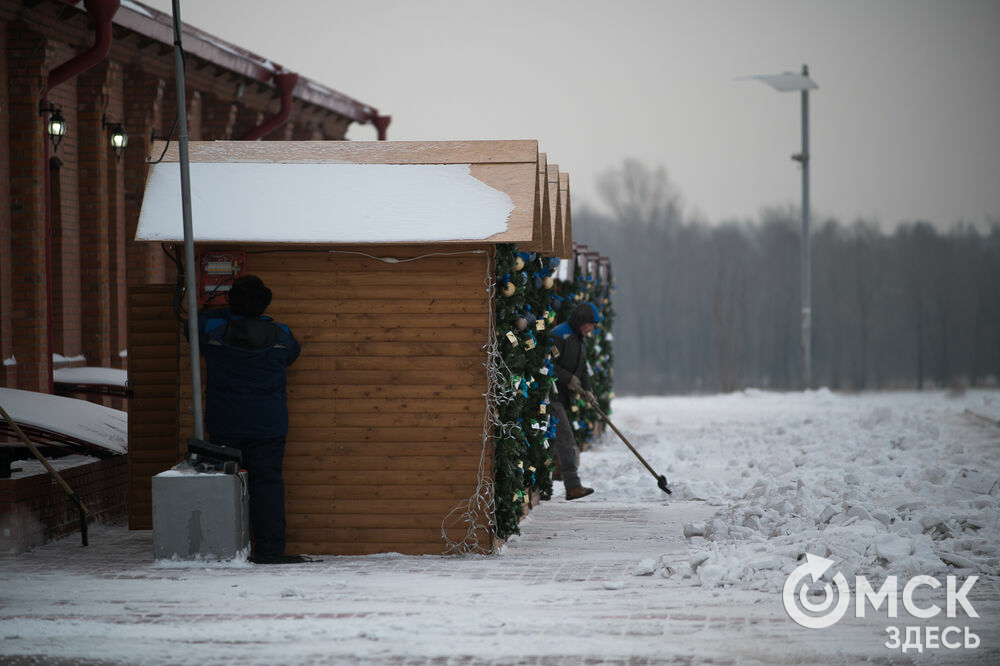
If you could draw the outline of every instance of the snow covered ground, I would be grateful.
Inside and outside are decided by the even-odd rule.
[[[874,582],[888,576],[1000,574],[1000,392],[972,392],[957,398],[938,393],[891,393],[842,396],[823,390],[804,394],[777,394],[752,391],[710,398],[628,399],[615,404],[619,429],[634,434],[633,445],[650,452],[651,465],[674,480],[675,498],[702,499],[721,508],[711,519],[685,525],[698,578],[703,586],[729,585],[777,592],[805,550],[823,557],[832,556],[848,580],[859,574]],[[602,493],[637,499],[647,495],[641,475],[630,474],[631,462],[608,445],[585,461]]]
[[[557,497],[537,508],[498,555],[486,557],[326,557],[321,563],[267,568],[247,564],[152,562],[152,535],[109,526],[92,529],[88,549],[74,536],[0,563],[0,663],[256,664],[403,663],[711,663],[715,664],[1000,663],[1000,427],[986,419],[1000,420],[1000,391],[972,391],[953,397],[940,392],[839,395],[824,391],[784,394],[751,391],[721,396],[617,399],[612,417],[648,461],[670,480],[675,492],[669,499],[612,433],[582,455],[581,475],[598,493],[573,503]],[[899,618],[886,617],[886,606],[859,619],[851,612],[829,629],[807,629],[792,622],[782,605],[781,587],[806,553],[829,557],[849,581],[862,574],[876,586],[893,574],[903,583],[914,575],[979,577],[966,597],[979,616],[912,618],[900,603]],[[890,626],[921,628],[968,627],[982,641],[976,649],[935,647],[903,652],[885,647]],[[945,592],[924,585],[914,597],[920,607],[945,606]]]

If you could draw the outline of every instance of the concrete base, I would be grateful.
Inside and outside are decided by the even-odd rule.
[[[227,560],[249,553],[249,524],[248,497],[245,471],[236,475],[187,473],[171,470],[152,477],[152,509],[154,558],[159,559],[200,559]]]

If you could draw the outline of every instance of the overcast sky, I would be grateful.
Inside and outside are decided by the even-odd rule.
[[[820,89],[810,94],[813,211],[848,222],[863,216],[889,228],[901,221],[929,220],[945,228],[958,219],[980,224],[1000,217],[1000,0],[532,0],[357,0],[181,0],[181,19],[392,115],[390,140],[537,139],[543,152],[571,176],[574,206],[601,206],[596,191],[596,175],[630,157],[666,168],[688,212],[714,222],[732,218],[756,218],[764,207],[800,204],[801,177],[798,165],[788,158],[802,147],[799,93],[779,93],[758,81],[736,81],[739,76],[808,68]],[[348,133],[356,141],[376,138],[371,126],[358,126]],[[145,0],[146,4],[170,13],[171,0]]]

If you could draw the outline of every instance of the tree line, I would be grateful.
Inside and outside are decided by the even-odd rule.
[[[599,181],[599,192],[611,211],[610,216],[585,208],[573,212],[573,238],[610,257],[615,277],[615,387],[618,395],[735,390],[751,387],[779,390],[802,388],[801,318],[801,216],[795,208],[766,210],[755,220],[734,220],[713,224],[683,215],[680,198],[663,169],[650,169],[638,162],[626,161],[622,167],[606,172]],[[835,219],[819,219],[812,224],[812,386],[848,390],[996,385],[1000,372],[1000,221],[993,221],[987,231],[959,223],[944,233],[927,221],[903,224],[886,233],[873,221],[858,220],[846,225]]]

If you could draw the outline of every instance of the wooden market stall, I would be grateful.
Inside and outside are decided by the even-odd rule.
[[[267,314],[289,325],[303,346],[300,359],[288,370],[290,424],[285,461],[288,553],[347,554],[386,552],[425,554],[494,547],[489,521],[493,457],[488,391],[496,243],[517,243],[520,249],[541,251],[544,236],[552,247],[552,222],[542,235],[551,190],[534,141],[483,141],[479,142],[194,142],[190,145],[194,231],[203,299],[219,298],[226,281],[241,272],[259,275],[275,294]],[[130,416],[129,421],[129,516],[132,529],[151,528],[150,478],[178,462],[193,431],[187,345],[173,311],[174,285],[155,284],[136,288],[129,295]],[[182,241],[177,153],[172,147],[150,173],[136,240],[171,245]],[[568,230],[554,232],[571,249]]]

